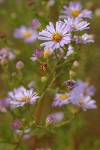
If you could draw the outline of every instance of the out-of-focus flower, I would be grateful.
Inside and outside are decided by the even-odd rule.
[[[74,18],[67,18],[69,19],[64,19],[64,22],[67,23],[65,24],[71,28],[68,30],[76,32],[77,31],[82,31],[88,29],[90,29],[89,24],[91,24],[78,18],[72,19]]]
[[[15,55],[8,49],[6,48],[2,48],[0,51],[0,63],[3,64],[7,63],[9,60],[14,60],[15,59]]]
[[[70,101],[70,97],[69,93],[63,93],[65,94],[57,93],[56,94],[54,98],[53,104],[51,104],[55,107],[56,106],[62,106],[68,104]]]
[[[48,6],[50,6],[50,7],[54,5],[55,4],[55,0],[49,0],[48,2]]]
[[[71,2],[70,1],[69,6],[68,8],[65,4],[63,8],[65,9],[61,11],[62,15],[61,14],[60,19],[66,19],[67,17],[76,18],[76,17],[81,18],[87,18],[91,19],[92,17],[92,12],[91,11],[86,9],[84,10],[82,10],[82,6],[81,3],[77,2]]]
[[[84,96],[79,93],[79,94],[74,93],[76,94],[72,96],[71,103],[79,107],[80,107],[85,111],[88,109],[96,109],[97,107],[95,103],[96,103],[96,101],[91,99],[91,97],[89,96]]]
[[[81,36],[74,36],[74,41],[75,39],[76,44],[80,44],[93,43],[94,42],[93,37],[93,35],[90,35],[86,33]]]
[[[95,109],[96,107],[96,103],[95,105],[96,101],[91,99],[91,96],[93,96],[95,91],[95,88],[92,86],[87,85],[89,84],[82,82],[84,81],[78,80],[76,83],[76,84],[75,88],[72,89],[70,93],[70,102],[75,105],[79,107],[80,107],[85,111],[88,109]]]
[[[11,128],[15,130],[18,130],[21,126],[21,122],[17,119],[15,120],[14,121],[11,125]]]
[[[73,93],[75,93],[79,94],[79,93],[84,96],[93,96],[95,92],[95,90],[94,86],[89,86],[89,84],[82,81],[83,80],[78,80],[77,82],[76,80],[76,84],[75,88],[71,91],[73,95]]]
[[[10,104],[14,107],[18,107],[23,106],[27,103],[34,104],[37,100],[39,97],[37,93],[32,90],[34,89],[27,90],[23,87],[21,87],[17,89],[12,90],[14,91],[8,92],[8,95],[10,99]]]
[[[22,61],[18,61],[16,64],[16,68],[19,69],[19,70],[24,68],[24,63]]]
[[[10,104],[9,99],[5,98],[6,99],[0,100],[0,112],[6,112],[7,110],[7,108]]]
[[[23,38],[26,44],[27,43],[32,43],[36,41],[38,37],[38,33],[35,29],[24,27],[26,26],[21,26],[20,28],[16,29],[15,30],[13,34],[14,37],[17,38]]]
[[[31,25],[34,29],[38,29],[41,25],[39,21],[40,20],[37,20],[36,18],[32,20]]]
[[[97,8],[95,11],[95,15],[99,17],[100,15],[100,8]]]
[[[75,89],[76,84],[76,81],[74,80],[68,80],[66,81],[65,82],[67,87],[72,90],[74,87]]]
[[[43,50],[39,49],[37,49],[33,51],[33,55],[30,59],[33,61],[35,61],[39,58],[43,56]]]
[[[47,48],[48,50],[48,47],[54,50],[55,49],[57,49],[64,46],[66,44],[70,43],[71,39],[71,34],[69,34],[69,26],[68,26],[64,23],[60,21],[59,21],[57,22],[56,23],[56,29],[55,29],[53,24],[51,21],[49,24],[46,28],[46,29],[39,33],[39,35],[38,39],[45,41],[46,40],[47,42],[42,43],[41,46],[44,46],[46,50]]]

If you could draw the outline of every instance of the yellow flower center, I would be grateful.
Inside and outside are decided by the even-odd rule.
[[[30,37],[32,34],[30,32],[26,31],[23,33],[23,37],[26,38]]]
[[[65,94],[61,94],[63,95],[60,95],[59,99],[60,97],[60,100],[64,100],[68,98],[69,97]]]
[[[43,54],[44,54],[44,57],[46,57],[50,55],[51,53],[52,52],[48,49],[46,50],[45,50]]]
[[[71,11],[71,15],[75,18],[80,14],[80,11],[78,10],[74,10],[76,11]]]
[[[27,98],[25,97],[23,98],[22,99],[21,101],[23,102],[26,102]]]
[[[53,40],[57,42],[60,42],[62,38],[62,35],[59,33],[54,33],[53,36]]]

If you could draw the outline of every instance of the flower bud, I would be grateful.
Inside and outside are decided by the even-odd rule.
[[[14,121],[11,126],[12,129],[17,130],[21,127],[21,122],[17,119],[15,120]]]
[[[68,80],[65,82],[67,87],[71,90],[74,88],[75,88],[76,84],[77,83],[73,80]]]
[[[69,74],[71,79],[72,78],[77,75],[76,74],[74,71],[70,70]]]
[[[54,119],[50,114],[46,119],[46,127],[51,124],[53,123]]]
[[[79,61],[74,61],[73,66],[73,68],[79,67],[80,64]]]
[[[19,70],[24,68],[24,63],[22,61],[18,61],[16,64],[16,68]]]
[[[36,29],[38,29],[41,25],[39,21],[40,20],[34,19],[33,19],[31,23],[31,26]]]
[[[47,81],[47,77],[45,76],[44,75],[41,79],[41,82],[46,82]]]

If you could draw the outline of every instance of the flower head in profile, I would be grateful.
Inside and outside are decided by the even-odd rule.
[[[65,4],[63,7],[63,10],[61,11],[62,15],[61,14],[60,19],[66,19],[67,17],[76,18],[76,17],[81,18],[87,18],[91,19],[92,17],[92,12],[91,11],[86,9],[84,10],[82,10],[82,6],[80,2],[71,2],[70,1],[69,6],[68,8]]]
[[[24,39],[25,43],[32,43],[36,41],[38,37],[38,33],[35,29],[24,27],[26,26],[21,26],[20,28],[16,29],[15,30],[13,34],[14,37],[16,38],[20,38]]]
[[[53,104],[51,104],[55,107],[56,106],[62,106],[68,104],[70,102],[70,98],[69,93],[63,93],[65,94],[57,93],[56,94],[54,98]]]
[[[83,19],[78,18],[72,19],[74,18],[67,18],[69,19],[64,19],[64,21],[66,24],[66,25],[70,27],[70,32],[74,31],[74,32],[78,31],[82,31],[85,30],[90,29],[89,24],[91,24],[87,22],[82,20]]]
[[[55,28],[53,24],[51,21],[47,27],[46,25],[46,29],[39,33],[39,37],[38,38],[39,40],[48,41],[43,43],[42,42],[41,46],[44,46],[46,50],[47,48],[48,50],[48,47],[54,50],[55,49],[57,49],[64,46],[65,44],[69,44],[71,40],[71,34],[69,34],[69,26],[68,26],[64,23],[60,21],[58,21],[56,22],[56,26]]]
[[[64,59],[67,59],[67,57],[74,53],[74,46],[73,48],[70,44],[68,47],[68,50],[65,56],[64,55]]]
[[[75,39],[76,44],[83,44],[90,43],[94,43],[93,36],[94,35],[90,35],[86,33],[81,36],[74,36],[74,41]]]
[[[28,103],[33,104],[36,102],[39,97],[37,93],[32,90],[34,89],[27,90],[23,87],[20,87],[17,89],[12,90],[14,91],[8,92],[8,95],[10,99],[10,104],[14,107],[18,107],[23,106]]]

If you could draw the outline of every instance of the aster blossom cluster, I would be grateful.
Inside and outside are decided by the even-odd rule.
[[[41,149],[45,150],[45,148],[38,148],[37,141],[41,139],[41,137],[45,137],[45,134],[52,133],[55,137],[56,129],[59,127],[61,127],[70,123],[75,124],[71,121],[78,118],[75,116],[89,109],[96,109],[97,107],[94,97],[96,90],[92,84],[90,78],[82,76],[82,75],[83,71],[85,75],[85,70],[86,69],[82,70],[83,65],[81,62],[85,63],[84,57],[81,53],[85,53],[85,58],[87,54],[84,47],[94,43],[94,34],[89,34],[91,28],[90,26],[89,19],[92,19],[93,15],[91,11],[87,9],[83,9],[80,2],[70,2],[68,6],[64,4],[56,21],[49,20],[49,16],[45,19],[43,11],[38,12],[41,14],[35,14],[32,9],[35,8],[35,4],[32,0],[27,1],[31,6],[33,14],[32,14],[35,18],[30,21],[30,25],[28,28],[26,23],[19,23],[20,25],[16,25],[15,29],[13,30],[12,37],[15,43],[15,45],[20,44],[20,40],[23,40],[23,46],[19,46],[17,50],[10,50],[10,43],[13,48],[14,45],[8,41],[2,41],[7,43],[7,48],[2,48],[0,51],[0,56],[1,78],[4,82],[3,86],[0,86],[0,113],[8,115],[9,119],[11,132],[18,135],[15,138],[15,149],[17,150],[23,140],[28,140],[32,139],[32,144],[29,145],[35,150]],[[54,0],[49,0],[49,2],[41,2],[41,5],[45,6],[45,3],[47,3],[46,10],[58,3]],[[51,150],[51,147],[47,146],[46,149]],[[84,50],[81,52],[82,45]],[[16,140],[18,136],[20,139]],[[82,77],[82,81],[80,78]],[[10,115],[13,117],[9,117]]]

